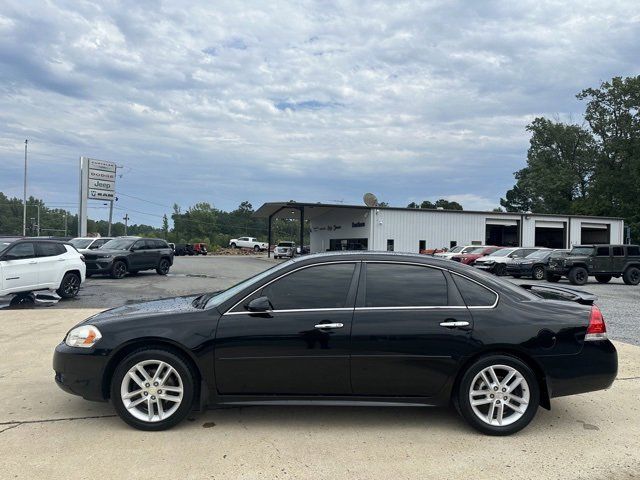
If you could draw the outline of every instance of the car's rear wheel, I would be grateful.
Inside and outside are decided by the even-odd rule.
[[[608,283],[612,278],[612,276],[610,275],[595,275],[597,282],[602,283]]]
[[[568,277],[571,284],[578,285],[583,285],[587,283],[588,278],[588,274],[587,270],[583,267],[575,267],[570,270]]]
[[[116,260],[113,264],[111,269],[110,276],[115,279],[120,279],[124,277],[127,273],[128,268],[125,262],[121,260]]]
[[[498,276],[502,276],[506,274],[506,265],[502,264],[496,264],[495,268],[494,269],[494,274]]]
[[[640,269],[636,267],[630,267],[625,270],[623,276],[623,280],[625,284],[630,285],[638,285],[640,282]]]
[[[545,268],[540,265],[536,265],[532,270],[532,278],[536,280],[543,280],[545,277]]]
[[[78,293],[80,288],[81,282],[80,276],[75,273],[66,273],[63,278],[59,288],[55,291],[61,298],[68,299],[75,297]]]
[[[461,379],[457,394],[457,403],[460,413],[471,426],[488,435],[509,435],[522,429],[533,419],[539,404],[539,387],[535,375],[529,367],[517,358],[506,355],[492,355],[481,358],[468,368]]]
[[[164,430],[172,427],[184,419],[191,409],[194,397],[195,384],[193,372],[182,358],[170,351],[159,349],[142,349],[134,352],[123,359],[116,368],[111,382],[111,397],[117,413],[127,424],[142,430]]]
[[[161,259],[156,270],[157,273],[161,275],[167,275],[169,272],[170,268],[170,264],[169,260],[165,259]]]

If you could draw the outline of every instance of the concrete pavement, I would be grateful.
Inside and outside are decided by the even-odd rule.
[[[258,407],[223,409],[196,414],[173,430],[156,433],[138,432],[117,419],[110,404],[93,403],[64,393],[54,384],[51,363],[53,349],[70,327],[99,310],[56,308],[0,312],[0,478],[51,479],[59,478],[238,479],[293,478],[326,479],[423,478],[452,479],[474,478],[615,479],[634,478],[640,471],[640,347],[617,343],[621,363],[618,378],[610,390],[552,400],[552,412],[541,409],[529,427],[515,436],[500,438],[483,436],[468,428],[453,410],[418,408],[370,408]]]

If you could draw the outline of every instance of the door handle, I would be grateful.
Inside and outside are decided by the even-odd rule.
[[[315,327],[317,329],[336,329],[341,328],[345,325],[342,323],[319,323],[321,324],[316,324]]]
[[[446,322],[441,322],[439,325],[443,327],[450,328],[462,327],[469,326],[469,322],[465,321],[444,321]]]

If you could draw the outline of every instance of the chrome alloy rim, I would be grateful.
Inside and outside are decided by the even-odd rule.
[[[125,407],[135,418],[147,422],[157,422],[167,419],[176,412],[182,402],[184,389],[181,377],[173,367],[165,362],[158,360],[145,360],[134,365],[123,378],[121,385],[121,398]]]
[[[70,275],[72,276],[68,277],[67,281],[64,286],[63,291],[66,294],[76,294],[79,290],[79,283],[78,278],[74,275]]]
[[[475,415],[485,423],[494,426],[507,426],[519,420],[526,412],[529,404],[530,394],[528,383],[520,372],[511,366],[503,365],[492,365],[479,372],[472,381],[469,393],[469,401]]]

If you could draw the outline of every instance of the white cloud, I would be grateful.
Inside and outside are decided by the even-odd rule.
[[[636,2],[577,2],[573,4],[532,1],[504,4],[500,2],[254,2],[133,2],[128,3],[28,2],[5,0],[0,8],[0,190],[18,195],[22,143],[27,136],[33,145],[34,187],[48,193],[47,201],[75,201],[77,156],[83,154],[115,160],[129,167],[120,184],[122,190],[162,202],[192,203],[203,199],[229,209],[248,198],[254,205],[273,199],[325,200],[338,197],[358,203],[362,192],[372,190],[391,204],[405,205],[413,198],[455,198],[468,209],[492,208],[513,182],[512,172],[523,166],[527,145],[525,126],[535,115],[579,116],[584,107],[573,97],[580,90],[616,75],[637,74],[639,17]],[[163,210],[148,204],[150,210],[161,214]]]

